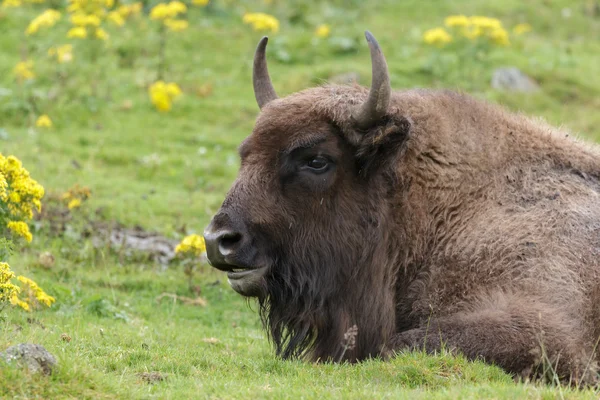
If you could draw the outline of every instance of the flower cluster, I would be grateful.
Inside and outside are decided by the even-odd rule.
[[[273,16],[268,14],[262,13],[246,13],[243,17],[243,22],[252,26],[255,31],[269,31],[275,33],[279,31],[279,21]]]
[[[61,198],[67,205],[70,210],[73,209],[78,208],[86,201],[91,197],[91,190],[87,187],[81,187],[76,184],[63,194]]]
[[[152,102],[156,109],[162,112],[166,112],[171,110],[172,106],[172,102],[182,94],[182,91],[176,83],[166,83],[163,81],[158,81],[150,86],[149,91],[149,95]]]
[[[32,308],[39,304],[49,307],[55,302],[55,298],[49,295],[32,280],[23,276],[18,276],[17,279],[22,285],[19,292],[13,294],[10,300],[11,304],[18,306],[27,311],[31,311]],[[19,294],[25,294],[26,296],[24,300],[19,297]]]
[[[198,256],[202,254],[206,251],[206,247],[204,239],[201,235],[193,234],[184,238],[175,248],[175,252],[179,254],[190,254],[196,256]]]
[[[0,262],[0,305],[12,298],[20,292],[20,288],[9,281],[16,276],[10,268],[8,264],[4,262]]]
[[[453,15],[447,17],[444,22],[445,26],[451,31],[449,32],[444,28],[439,27],[428,30],[424,33],[423,38],[425,43],[441,47],[453,41],[454,38],[465,38],[471,41],[483,40],[499,46],[506,46],[510,45],[509,35],[499,19],[483,16],[472,16],[468,17],[464,15]],[[521,34],[528,31],[529,25],[525,24],[519,24],[515,29],[515,34]]]
[[[33,70],[34,64],[32,60],[21,61],[21,62],[17,63],[13,70],[13,72],[17,81],[21,82],[35,78],[35,74]]]
[[[73,61],[73,46],[70,44],[60,46],[52,47],[48,50],[48,56],[55,59],[59,64],[68,63]]]
[[[315,36],[319,37],[320,38],[325,38],[329,36],[331,30],[329,25],[327,24],[322,24],[318,26],[315,31]]]
[[[36,127],[44,128],[48,128],[52,127],[53,124],[52,121],[48,115],[44,114],[40,116],[39,116],[37,120],[36,121]]]
[[[41,14],[32,20],[28,26],[25,31],[26,35],[32,35],[38,32],[42,28],[49,28],[55,25],[59,21],[61,17],[61,13],[55,10],[51,9],[47,9]]]
[[[33,209],[41,210],[41,200],[44,195],[44,188],[29,176],[29,172],[23,167],[21,162],[14,156],[5,157],[0,152],[0,229],[0,234],[7,229],[31,243],[32,235],[26,222],[33,217]],[[0,260],[0,306],[8,301],[13,305],[18,306],[28,311],[37,304],[51,306],[55,299],[47,294],[32,280],[23,276],[15,278],[21,283],[21,288],[10,281],[16,276],[4,260]],[[28,297],[23,300],[18,296],[25,293]]]
[[[423,40],[428,44],[433,45],[440,47],[448,43],[452,42],[452,37],[447,31],[442,28],[434,28],[426,31],[423,36]]]
[[[186,13],[187,11],[187,6],[181,2],[176,0],[168,3],[160,3],[151,9],[150,14],[150,19],[162,22],[163,26],[172,31],[182,31],[188,28],[189,24],[187,20],[177,19],[177,17]]]
[[[114,0],[69,0],[69,6],[67,9],[71,15],[70,21],[73,26],[67,33],[68,38],[84,39],[89,37],[101,40],[107,40],[109,36],[107,32],[101,26],[102,20],[108,13],[107,9],[111,8],[114,4]]]
[[[6,215],[10,221],[15,222],[30,220],[33,216],[33,209],[41,210],[41,200],[44,195],[44,188],[37,182],[31,178],[28,171],[23,167],[21,162],[16,157],[12,156],[4,157],[0,152],[0,211],[0,215]],[[21,225],[12,224],[12,230],[30,241],[29,236]]]

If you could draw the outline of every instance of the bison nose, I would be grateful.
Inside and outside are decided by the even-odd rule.
[[[242,250],[245,235],[238,231],[227,229],[211,230],[212,223],[205,231],[204,234],[207,256],[211,264],[218,269],[227,270],[231,270],[233,266],[238,266],[239,262],[236,262],[236,257]]]

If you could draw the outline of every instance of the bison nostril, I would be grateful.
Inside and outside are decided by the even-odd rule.
[[[232,252],[237,245],[241,242],[242,238],[242,234],[235,232],[228,232],[223,234],[219,238],[219,250],[222,255],[226,255]]]

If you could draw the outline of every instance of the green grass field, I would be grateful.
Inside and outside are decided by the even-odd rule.
[[[35,240],[29,245],[20,244],[9,262],[16,273],[30,277],[57,299],[52,308],[28,313],[12,307],[3,309],[0,320],[0,351],[22,342],[40,343],[56,356],[60,364],[53,375],[43,378],[0,362],[0,398],[82,398],[167,399],[206,398],[598,398],[599,392],[532,383],[516,383],[499,369],[444,354],[429,356],[417,353],[402,354],[390,362],[370,361],[355,365],[318,365],[276,359],[261,326],[254,303],[245,301],[228,287],[225,276],[202,264],[192,281],[208,304],[202,307],[156,297],[166,293],[195,298],[181,267],[175,264],[166,269],[141,256],[93,246],[87,221],[116,221],[180,239],[187,233],[201,233],[219,206],[238,169],[237,145],[250,133],[258,111],[252,91],[251,66],[255,46],[262,34],[241,23],[244,12],[264,11],[279,18],[280,31],[270,35],[268,53],[271,76],[280,96],[328,81],[340,73],[359,73],[361,84],[370,84],[370,61],[363,31],[368,28],[377,38],[386,55],[394,88],[441,87],[465,91],[530,115],[539,116],[588,140],[600,139],[600,4],[596,1],[543,0],[490,2],[484,1],[307,1],[215,1],[207,7],[189,5],[189,29],[167,34],[165,80],[179,83],[184,93],[167,113],[160,113],[151,105],[146,88],[156,79],[160,41],[155,22],[144,16],[128,20],[122,28],[111,27],[107,43],[66,39],[67,15],[57,25],[26,38],[23,33],[30,20],[50,5],[64,10],[62,0],[49,0],[47,4],[0,9],[0,153],[17,155],[34,177],[46,188],[47,198],[55,198],[75,184],[91,188],[92,198],[68,214],[65,230],[57,233],[52,221],[43,218],[31,225]],[[511,39],[511,45],[463,55],[424,44],[421,37],[427,29],[443,25],[444,17],[455,14],[483,15],[500,19],[508,30],[520,23],[530,23],[532,32]],[[540,83],[539,92],[528,94],[494,91],[490,85],[492,71],[500,66],[516,66]],[[25,55],[35,60],[36,80],[18,85],[11,70]],[[47,57],[48,47],[73,42],[73,63],[58,65]],[[51,269],[40,268],[38,256],[49,250],[57,260]],[[33,123],[39,114],[48,114],[55,125],[49,129],[36,128]],[[330,38],[316,39],[313,30],[322,22],[331,25]],[[142,374],[153,372],[164,379],[148,383]]]

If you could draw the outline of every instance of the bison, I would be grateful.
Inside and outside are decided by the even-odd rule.
[[[600,323],[600,148],[574,140],[569,133],[457,92],[419,89],[392,91],[386,61],[375,38],[366,31],[372,65],[371,89],[355,85],[325,85],[278,98],[269,78],[266,61],[266,36],[259,43],[254,57],[253,86],[260,111],[253,132],[239,146],[241,165],[237,178],[204,234],[210,265],[226,273],[232,288],[243,296],[257,297],[262,320],[278,356],[328,362],[353,362],[376,357],[386,358],[401,350],[422,349],[430,353],[445,348],[497,365],[516,376],[535,377],[547,366],[561,379],[582,382],[596,382]]]

